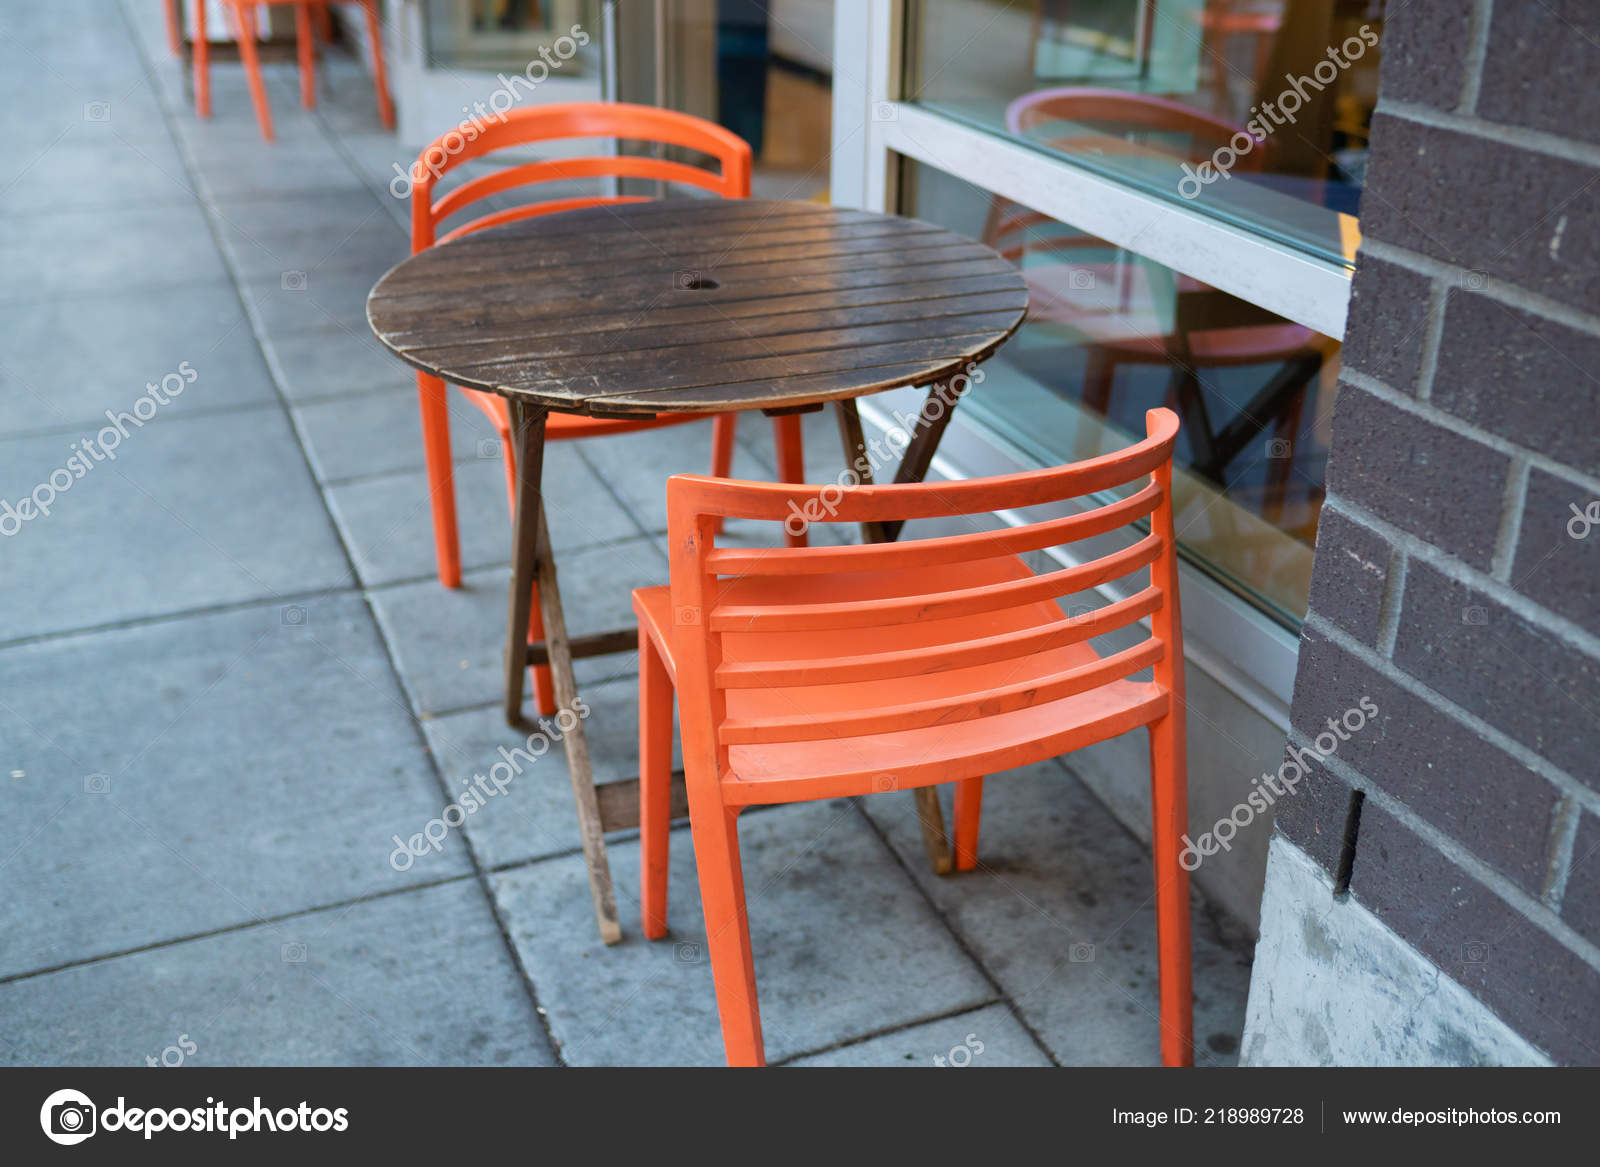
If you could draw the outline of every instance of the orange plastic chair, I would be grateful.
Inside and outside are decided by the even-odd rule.
[[[602,177],[650,179],[692,186],[730,199],[750,196],[751,147],[734,133],[702,119],[674,111],[624,103],[569,103],[512,109],[478,128],[473,140],[453,129],[425,148],[412,168],[412,253],[474,231],[535,216],[603,204],[648,201],[644,196],[591,196],[563,198],[517,206],[487,214],[438,235],[440,224],[477,201],[506,191],[547,182]],[[417,379],[439,575],[444,587],[459,587],[461,571],[445,386],[442,380],[419,372]],[[566,158],[525,163],[472,179],[436,199],[433,190],[441,177],[460,164],[504,148],[556,139],[613,138],[675,146],[700,152],[718,161],[720,172],[664,159],[621,155]],[[545,441],[595,437],[689,423],[704,417],[684,414],[621,420],[551,412],[546,422]],[[774,417],[779,479],[796,483],[804,481],[802,430],[798,415]],[[508,407],[504,397],[463,388],[469,400],[491,419],[499,435],[513,511],[515,495],[515,467]],[[737,413],[715,416],[711,475],[725,477],[731,472]],[[557,712],[548,667],[533,669],[535,700],[546,717]],[[544,635],[538,602],[533,603],[530,640],[542,640]],[[788,537],[790,545],[804,545],[804,535]]]
[[[1179,860],[1187,813],[1182,647],[1170,485],[1177,415],[1161,408],[1148,413],[1146,439],[1123,450],[1059,468],[970,481],[854,487],[800,487],[675,475],[668,483],[671,584],[633,592],[640,631],[642,925],[649,939],[666,934],[673,689],[677,690],[690,817],[716,995],[729,1065],[762,1065],[764,1058],[737,837],[737,816],[746,806],[841,797],[955,782],[955,866],[975,868],[984,775],[1040,761],[1144,726],[1151,750],[1162,1060],[1169,1065],[1193,1064],[1188,874]],[[715,526],[725,515],[776,522],[798,512],[850,523],[974,515],[1051,504],[1121,486],[1136,487],[1115,501],[1072,515],[995,531],[860,546],[738,549],[715,546]],[[1042,575],[1031,570],[1019,555],[1109,534],[1145,519],[1149,529],[1127,547]],[[1149,568],[1149,585],[1123,599],[1071,616],[1056,601]],[[1104,657],[1087,641],[1118,630],[1136,634],[1147,617],[1151,633]],[[1151,680],[1126,679],[1147,669]]]
[[[175,56],[180,56],[182,52],[183,36],[181,29],[177,4],[178,0],[164,0],[165,27],[171,53]]]
[[[294,3],[297,43],[302,103],[308,110],[316,105],[313,18],[314,11],[325,40],[331,28],[328,7],[332,0],[222,0],[246,71],[253,106],[263,137],[268,141],[274,140],[273,125],[261,71],[254,30],[255,7],[262,4]],[[382,38],[376,0],[360,0],[373,53],[373,72],[381,123],[391,130],[395,123],[393,106],[387,84]],[[196,38],[194,42],[194,87],[197,115],[203,118],[210,117],[209,54],[205,3],[195,2]],[[169,0],[168,27],[177,51],[175,15]]]

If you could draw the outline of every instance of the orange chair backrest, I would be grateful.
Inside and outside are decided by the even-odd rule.
[[[446,132],[423,150],[411,169],[412,252],[466,233],[537,215],[610,203],[649,201],[643,196],[591,196],[550,200],[486,214],[437,237],[439,224],[477,201],[516,188],[554,181],[606,177],[649,179],[694,186],[728,198],[749,197],[752,156],[749,145],[729,130],[681,112],[624,103],[584,102],[517,108],[468,123]],[[681,147],[710,156],[721,166],[719,172],[667,159],[622,155],[602,155],[544,160],[514,166],[467,181],[435,200],[434,191],[442,176],[463,163],[501,149],[545,141],[585,138],[620,139]]]
[[[719,775],[726,773],[729,745],[820,740],[951,724],[1082,693],[1151,668],[1155,683],[1171,691],[1182,651],[1171,497],[1171,461],[1179,419],[1164,407],[1147,413],[1147,438],[1119,451],[1060,467],[967,481],[860,486],[771,484],[677,475],[667,482],[675,655],[688,750],[690,720],[712,727]],[[812,719],[797,700],[795,714],[756,721],[728,720],[724,694],[736,687],[780,688],[919,678],[1061,648],[1134,626],[1148,616],[1152,632],[1134,645],[1040,684],[1037,679],[916,703],[865,704],[845,714]],[[975,516],[1048,505],[1137,483],[1145,484],[1108,503],[1068,515],[997,530],[867,545],[778,548],[715,547],[717,519],[729,517],[785,522],[797,513],[847,523]],[[801,661],[724,659],[723,639],[730,634],[773,632],[825,638],[849,629],[841,655]],[[1122,599],[1039,626],[1038,619],[1020,621],[1013,632],[996,633],[994,615],[1046,604],[1148,568],[1150,585]],[[1127,530],[1128,546],[1043,574],[1022,571],[1011,557],[1106,536],[1144,520],[1149,531]],[[752,580],[819,573],[862,573],[814,602],[751,603]],[[903,651],[873,652],[873,630],[909,623],[936,627],[935,645]],[[934,593],[918,589],[919,569],[969,564],[987,582]],[[875,701],[897,691],[894,685],[874,689]],[[1008,570],[998,583],[992,568],[998,559]]]

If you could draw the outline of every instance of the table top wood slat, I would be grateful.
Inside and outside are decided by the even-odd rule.
[[[907,325],[937,317],[1013,312],[1026,308],[1026,297],[1010,288],[930,299],[773,313],[768,315],[717,313],[699,318],[673,314],[664,323],[645,325],[627,330],[629,351],[662,350],[720,342],[733,343],[762,339],[780,345],[793,336],[838,329]],[[415,349],[407,340],[390,337],[397,349],[405,349],[431,362],[448,363],[464,368],[508,361],[609,354],[618,351],[617,327],[586,329],[582,324],[595,318],[582,318],[561,329],[532,330],[525,334],[488,337],[425,350]],[[651,320],[668,313],[652,313]]]
[[[398,311],[386,304],[384,318],[394,326],[383,338],[397,352],[441,349],[465,344],[600,331],[636,331],[646,318],[653,324],[712,323],[743,318],[895,304],[904,305],[950,300],[981,292],[1008,291],[1025,307],[1028,295],[1008,273],[944,279],[933,289],[907,285],[902,278],[846,287],[843,280],[815,291],[795,291],[757,298],[712,300],[706,297],[657,301],[645,311],[624,312],[572,302],[569,312],[529,317],[530,306],[511,297],[496,303],[486,296],[448,304],[422,302]],[[462,326],[454,330],[441,327],[440,320],[459,320]]]
[[[714,370],[730,362],[804,355],[898,341],[912,341],[988,333],[1005,327],[1014,314],[1014,308],[871,324],[851,322],[836,328],[808,328],[786,333],[749,335],[723,324],[725,339],[710,353],[708,343],[681,343],[670,337],[661,345],[645,345],[633,336],[626,351],[613,348],[509,358],[493,357],[479,364],[451,355],[461,369],[486,379],[510,378],[530,382],[535,379],[562,380],[588,375],[609,379],[623,374],[631,378],[640,363],[648,363],[647,375],[669,376],[681,371],[702,368]]]
[[[929,223],[820,205],[756,200],[682,199],[606,206],[523,220],[463,237],[410,257],[381,279],[368,298],[368,320],[381,342],[410,364],[445,380],[561,411],[616,416],[754,408],[785,409],[946,378],[991,354],[1021,324],[1028,292],[1020,273],[988,247]]]
[[[613,396],[597,395],[586,400],[586,412],[595,416],[635,417],[671,412],[712,414],[734,410],[757,409],[788,412],[806,404],[822,404],[899,387],[930,384],[948,377],[944,363],[927,360],[796,376],[778,382],[758,380]]]
[[[600,356],[583,356],[464,367],[463,372],[483,380],[504,381],[535,387],[550,383],[576,387],[588,376],[593,396],[614,396],[723,383],[791,377],[796,362],[803,362],[810,371],[831,372],[914,359],[935,359],[950,342],[964,336],[983,337],[1004,326],[1010,314],[1000,313],[971,316],[961,332],[942,319],[878,330],[855,328],[792,335],[780,341],[730,341],[708,354],[703,346],[682,346],[678,349],[632,350]]]
[[[517,273],[549,279],[567,278],[581,282],[591,277],[598,263],[613,269],[640,261],[672,271],[706,258],[704,234],[685,231],[640,239],[628,238],[597,244],[591,239],[580,247],[571,236],[560,251],[525,241],[503,241],[497,250],[484,249],[459,257],[449,272],[415,276],[401,272],[386,288],[384,294],[397,297],[410,293],[429,294],[446,289],[445,281],[467,281],[485,271],[507,277]],[[795,230],[776,235],[754,235],[737,241],[712,258],[722,267],[766,263],[814,261],[876,253],[896,254],[940,249],[977,256],[984,245],[923,224],[921,230],[887,229],[875,224],[862,224],[840,230]]]
[[[877,248],[765,262],[745,262],[743,258],[720,261],[717,266],[675,267],[670,265],[696,262],[696,256],[655,257],[661,262],[643,265],[634,260],[619,267],[610,257],[557,277],[504,264],[488,273],[456,271],[436,289],[392,292],[385,288],[386,304],[397,301],[399,306],[429,305],[451,296],[475,304],[486,296],[481,280],[497,280],[488,303],[512,297],[527,319],[564,315],[572,302],[599,299],[611,305],[623,297],[633,297],[641,307],[652,307],[694,291],[707,303],[757,298],[806,282],[816,287],[873,277],[904,283],[913,273],[901,269],[956,271],[955,265],[986,263],[991,253],[980,244],[968,242],[959,245]],[[603,289],[596,287],[596,272],[610,272]],[[705,281],[708,286],[677,286],[688,280]]]

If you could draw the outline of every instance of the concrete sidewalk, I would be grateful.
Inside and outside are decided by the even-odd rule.
[[[392,163],[415,155],[379,129],[367,76],[338,52],[323,62],[320,109],[301,110],[292,66],[268,67],[278,142],[260,140],[238,66],[215,65],[213,120],[197,121],[154,0],[13,5],[0,36],[0,126],[15,147],[11,181],[0,185],[0,497],[14,502],[55,477],[54,503],[0,542],[0,806],[13,829],[0,857],[0,1063],[138,1065],[166,1054],[196,1064],[720,1064],[721,1048],[687,830],[674,832],[672,939],[648,944],[637,933],[637,845],[626,835],[609,841],[626,941],[606,950],[595,933],[563,759],[554,750],[404,872],[391,863],[392,836],[416,834],[468,780],[523,740],[497,713],[509,532],[498,447],[478,412],[452,395],[466,586],[450,593],[436,582],[413,381],[366,331],[365,292],[406,251],[405,206],[387,192]],[[1155,930],[1148,856],[1065,766],[1054,762],[990,779],[979,873],[939,880],[925,869],[908,794],[754,812],[742,833],[769,1059],[797,1064],[932,1065],[939,1058],[978,1065],[1151,1064],[1157,1061]],[[663,478],[708,465],[709,427],[692,426],[552,448],[547,460],[548,505],[574,631],[628,623],[630,587],[665,580]],[[1231,1064],[1243,1018],[1250,946],[1197,899],[1195,975],[1199,1061]],[[599,779],[626,777],[635,767],[634,659],[618,655],[580,664]],[[773,476],[769,427],[752,417],[742,426],[736,475]],[[818,478],[841,467],[832,419],[814,414],[807,455]],[[104,461],[77,445],[98,434]]]

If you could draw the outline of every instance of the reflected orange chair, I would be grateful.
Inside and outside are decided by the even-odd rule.
[[[255,30],[256,8],[260,5],[294,3],[302,104],[308,109],[315,107],[315,38],[312,25],[314,13],[326,40],[331,27],[328,6],[333,0],[222,0],[247,76],[253,106],[263,137],[270,142],[275,136],[257,50]],[[380,117],[384,128],[392,129],[395,123],[393,106],[387,85],[382,38],[376,0],[360,0],[373,53],[373,72]],[[193,0],[195,13],[194,70],[195,103],[198,117],[210,117],[209,48],[205,3]],[[175,13],[169,0],[168,28],[177,52]]]
[[[481,199],[540,183],[608,177],[654,180],[699,188],[730,199],[750,196],[751,147],[731,131],[690,115],[654,107],[617,103],[569,103],[513,109],[476,128],[473,140],[454,128],[423,150],[411,172],[412,253],[474,231],[540,215],[604,204],[649,201],[643,196],[606,195],[562,198],[515,206],[486,214],[439,235],[440,224]],[[446,587],[459,587],[461,572],[445,384],[439,378],[417,373],[439,577]],[[497,150],[549,141],[588,138],[618,139],[676,146],[711,156],[721,172],[658,158],[618,155],[565,158],[524,163],[466,181],[436,199],[434,192],[440,178],[458,165]],[[552,412],[546,422],[545,441],[596,437],[701,421],[704,415],[669,414],[651,418],[604,419]],[[774,418],[779,478],[787,482],[804,481],[801,418],[790,415]],[[462,388],[468,399],[491,419],[499,435],[513,511],[515,495],[515,466],[507,402],[502,396]],[[715,416],[711,473],[724,478],[731,472],[737,413]],[[551,716],[557,709],[547,666],[534,668],[534,693],[540,713]],[[538,602],[532,608],[531,641],[544,639]],[[791,544],[804,543],[803,536],[789,538]]]
[[[1233,8],[1225,4],[1206,6],[1194,15],[1202,29],[1202,57],[1209,65],[1210,81],[1219,114],[1227,111],[1231,98],[1227,81],[1232,70],[1228,60],[1227,51],[1230,39],[1249,37],[1253,42],[1253,65],[1247,79],[1257,84],[1267,80],[1274,43],[1280,32],[1283,21],[1281,12],[1249,8]]]
[[[1161,1054],[1166,1065],[1192,1064],[1189,877],[1179,859],[1187,815],[1183,660],[1170,487],[1177,416],[1161,408],[1148,413],[1146,439],[1123,450],[1066,466],[989,479],[835,489],[675,476],[668,481],[671,585],[634,591],[640,630],[642,924],[649,939],[666,934],[673,689],[677,688],[690,819],[716,994],[729,1064],[762,1065],[763,1049],[737,837],[737,816],[746,806],[843,797],[954,782],[956,868],[975,867],[984,775],[1037,762],[1143,727],[1151,750]],[[725,515],[775,522],[795,513],[820,513],[847,523],[969,516],[1048,505],[1121,486],[1138,488],[1104,506],[997,531],[847,547],[735,549],[715,546],[714,531]],[[1112,534],[1143,520],[1126,547],[1037,575],[1020,555]],[[1149,568],[1149,584],[1123,598],[1071,616],[1057,601]],[[1151,633],[1104,657],[1088,641],[1116,631],[1133,638],[1147,617]],[[1148,669],[1151,680],[1126,679]]]
[[[1087,358],[1082,402],[1108,416],[1117,369],[1124,365],[1165,366],[1171,370],[1168,400],[1182,412],[1194,470],[1222,483],[1227,466],[1269,425],[1293,448],[1306,391],[1324,365],[1323,339],[1312,330],[1175,272],[1166,292],[1152,287],[1149,263],[1137,258],[1073,260],[1076,254],[1112,251],[1111,245],[1000,196],[993,197],[981,239],[1022,270],[1030,289],[1030,322],[1063,324],[1081,335]],[[1007,106],[1006,121],[1009,131],[1075,156],[1113,155],[1199,163],[1244,130],[1233,123],[1166,98],[1099,88],[1066,87],[1027,93]],[[1221,427],[1214,425],[1197,370],[1278,365],[1278,371]],[[1262,507],[1281,517],[1293,465],[1292,458],[1279,458],[1268,475],[1274,498]],[[1274,146],[1269,139],[1236,159],[1234,171],[1259,172],[1271,162]],[[1028,256],[1045,258],[1045,263],[1025,264]]]

